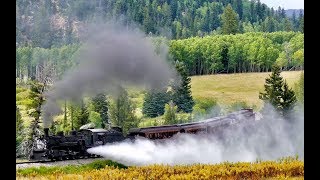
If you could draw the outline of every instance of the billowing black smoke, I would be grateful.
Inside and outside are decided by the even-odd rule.
[[[84,43],[79,53],[79,64],[74,70],[67,73],[62,80],[55,83],[50,91],[45,94],[46,102],[42,108],[42,114],[44,127],[48,127],[52,121],[52,117],[60,113],[61,109],[57,103],[62,100],[76,101],[80,99],[84,96],[92,96],[102,92],[107,92],[112,95],[117,95],[117,87],[124,84],[127,85],[141,86],[149,88],[158,88],[167,84],[172,77],[176,78],[176,73],[162,56],[157,55],[151,42],[145,35],[136,29],[125,28],[117,24],[110,23],[93,27],[88,34],[86,43]]]

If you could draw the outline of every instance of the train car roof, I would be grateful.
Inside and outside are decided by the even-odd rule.
[[[220,124],[220,121],[228,119],[228,120],[232,120],[234,118],[231,118],[232,116],[241,114],[246,113],[252,112],[252,109],[250,108],[246,108],[248,109],[242,109],[238,111],[231,113],[228,114],[223,116],[219,116],[195,122],[183,123],[179,124],[167,125],[157,126],[153,126],[141,128],[131,128],[129,131],[129,133],[137,133],[154,132],[166,130],[169,131],[178,131],[180,127],[181,128],[184,128],[201,126],[204,124],[208,123],[212,125],[215,124]]]
[[[108,130],[104,129],[82,129],[78,131],[90,131],[95,133],[98,132],[96,133],[104,132],[108,132]]]

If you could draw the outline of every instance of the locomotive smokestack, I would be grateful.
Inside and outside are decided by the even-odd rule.
[[[49,128],[44,128],[44,133],[45,137],[48,137],[49,135]]]

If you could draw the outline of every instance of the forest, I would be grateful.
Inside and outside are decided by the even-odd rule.
[[[164,45],[169,47],[169,58],[172,62],[177,61],[183,62],[186,66],[189,75],[198,75],[222,73],[264,72],[270,71],[273,64],[277,64],[284,70],[302,70],[304,62],[304,34],[299,32],[286,32],[281,31],[270,33],[255,32],[231,35],[213,35],[202,37],[195,37],[178,40],[169,40],[164,37],[151,37],[155,47],[155,51],[159,53]],[[47,49],[38,47],[33,48],[29,46],[16,48],[16,77],[21,79],[24,77],[39,80],[43,77],[43,73],[50,73],[51,76],[61,78],[65,71],[77,65],[77,54],[80,44],[71,44]]]
[[[104,22],[111,19],[122,22],[127,25],[134,24],[147,34],[158,36],[164,36],[170,39],[184,39],[190,37],[217,34],[239,33],[254,32],[264,32],[287,31],[304,32],[304,10],[296,11],[289,17],[286,16],[286,11],[279,6],[278,9],[270,8],[259,0],[201,0],[197,1],[189,0],[176,0],[172,1],[166,0],[132,0],[128,1],[122,0],[91,0],[93,1],[81,0],[76,1],[70,0],[65,0],[57,1],[45,0],[33,1],[17,0],[16,7],[16,43],[18,47],[30,46],[35,47],[50,48],[53,46],[60,47],[64,45],[77,43],[81,41],[81,36],[85,33],[85,29],[87,25],[93,22]],[[223,25],[227,21],[232,21],[231,29],[227,31]],[[229,3],[231,8],[226,8]]]

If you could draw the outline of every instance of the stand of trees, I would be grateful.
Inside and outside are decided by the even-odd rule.
[[[270,71],[273,64],[278,64],[283,70],[298,69],[303,69],[304,59],[304,34],[292,32],[275,32],[273,33],[248,33],[232,35],[223,35],[207,36],[202,38],[196,37],[180,40],[174,40],[170,41],[170,53],[174,59],[182,62],[186,65],[189,75],[197,75],[221,73],[257,72]]]
[[[303,69],[304,59],[304,34],[295,32],[253,33],[248,33],[232,35],[214,35],[202,37],[195,37],[182,40],[168,40],[164,38],[154,38],[153,41],[158,52],[160,47],[159,43],[166,43],[169,47],[169,54],[174,61],[183,62],[187,69],[188,75],[197,75],[221,73],[255,72],[270,71],[273,64],[280,66],[282,70]],[[42,48],[22,47],[16,49],[16,77],[21,79],[25,76],[42,82],[43,74],[48,72],[57,79],[61,78],[64,73],[69,69],[77,65],[76,57],[80,44],[75,44],[56,48],[46,49]]]
[[[165,123],[176,122],[175,114],[176,112],[189,113],[193,112],[193,107],[195,103],[191,94],[191,78],[188,76],[186,68],[182,62],[175,62],[175,67],[180,76],[179,80],[174,81],[165,88],[158,90],[151,90],[147,92],[144,100],[142,113],[147,117],[156,117],[164,114],[165,118]],[[167,89],[171,89],[167,91]]]
[[[210,34],[217,34],[226,33],[224,16],[228,10],[231,14],[232,19],[238,19],[230,24],[232,27],[232,33],[237,32],[243,33],[248,32],[304,31],[304,15],[302,11],[298,13],[295,12],[291,17],[287,17],[284,9],[280,7],[276,9],[270,8],[259,0],[255,1],[243,0],[215,0],[217,1],[205,0],[196,1],[190,0],[133,0],[129,1],[123,0],[94,0],[90,1],[82,0],[75,1],[71,0],[57,1],[40,0],[38,1],[28,1],[18,0],[16,4],[16,22],[17,46],[21,47],[29,45],[35,47],[50,48],[54,46],[61,46],[79,42],[79,37],[85,32],[84,28],[89,24],[96,21],[106,21],[109,19],[116,19],[118,22],[122,20],[124,25],[136,24],[143,31],[147,34],[162,35],[175,39],[180,39],[195,36],[202,36]]]

